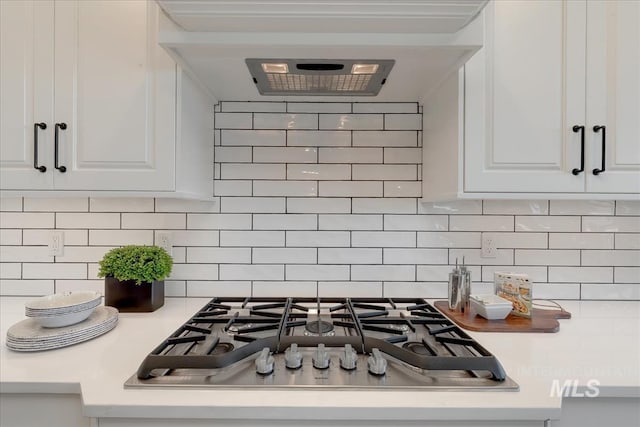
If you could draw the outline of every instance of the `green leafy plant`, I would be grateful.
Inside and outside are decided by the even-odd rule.
[[[131,245],[113,249],[106,253],[100,263],[99,277],[104,277],[111,276],[121,281],[135,280],[137,285],[139,285],[144,282],[148,282],[164,280],[171,272],[173,261],[171,257],[163,248],[156,246],[144,246]]]

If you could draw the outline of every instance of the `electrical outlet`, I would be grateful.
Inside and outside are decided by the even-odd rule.
[[[50,235],[48,247],[49,255],[52,256],[64,256],[64,231],[52,231]]]
[[[157,234],[157,238],[156,245],[163,248],[170,255],[172,255],[172,238],[171,233],[165,232],[160,232]]]
[[[481,258],[497,258],[497,250],[494,236],[490,234],[486,233],[482,233],[481,246]]]

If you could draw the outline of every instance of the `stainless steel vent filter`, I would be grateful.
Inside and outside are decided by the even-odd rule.
[[[289,96],[293,95],[342,96],[374,96],[378,94],[386,80],[395,62],[394,60],[379,60],[359,59],[355,60],[313,59],[250,58],[245,60],[260,95]]]

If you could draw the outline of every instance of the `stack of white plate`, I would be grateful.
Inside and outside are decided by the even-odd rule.
[[[100,293],[91,291],[79,291],[70,293],[48,295],[30,301],[25,304],[25,313],[27,317],[31,317],[37,320],[43,327],[56,328],[71,325],[82,321],[88,318],[100,303],[102,297]]]
[[[101,306],[94,309],[88,318],[83,321],[67,326],[55,328],[43,327],[39,321],[35,318],[26,319],[10,327],[7,333],[7,347],[13,350],[26,352],[47,350],[59,348],[68,346],[92,339],[109,331],[116,326],[118,319],[118,310],[112,307]]]

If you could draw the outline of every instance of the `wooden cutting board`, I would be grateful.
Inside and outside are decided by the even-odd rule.
[[[453,321],[459,326],[470,331],[489,332],[521,332],[551,333],[559,331],[559,325],[558,319],[570,319],[571,315],[568,311],[549,309],[550,310],[533,308],[531,319],[510,315],[504,319],[498,320],[488,320],[476,314],[473,309],[465,313],[460,313],[449,310],[447,301],[435,301],[434,306]]]

